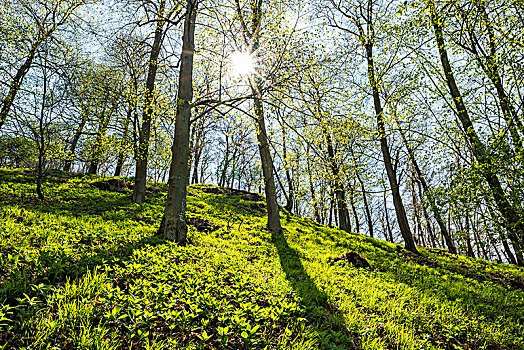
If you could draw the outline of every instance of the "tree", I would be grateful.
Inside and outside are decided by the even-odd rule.
[[[435,35],[435,41],[437,46],[442,67],[450,94],[455,105],[457,115],[463,129],[466,138],[470,145],[475,158],[479,164],[479,169],[487,182],[495,202],[504,220],[504,225],[510,238],[519,249],[521,249],[520,241],[524,236],[524,222],[517,211],[510,203],[507,199],[498,176],[495,171],[494,164],[488,151],[478,135],[472,122],[460,91],[456,83],[454,75],[450,64],[442,30],[443,19],[437,10],[434,0],[428,0],[427,4],[431,22]],[[519,259],[518,264],[524,267],[524,261]]]
[[[132,198],[135,203],[143,203],[145,198],[147,174],[148,152],[151,130],[151,125],[155,109],[155,82],[158,68],[161,49],[168,30],[171,26],[178,24],[182,17],[178,18],[180,11],[178,3],[176,3],[170,8],[165,7],[169,4],[168,0],[158,0],[158,2],[148,2],[143,5],[151,5],[156,18],[152,20],[156,25],[154,35],[153,43],[151,47],[150,56],[148,63],[148,71],[146,81],[146,86],[143,110],[141,131],[139,137],[139,143],[136,162],[135,179]]]
[[[376,41],[375,30],[375,13],[373,0],[368,0],[365,2],[358,2],[352,9],[352,4],[345,7],[339,3],[332,1],[332,6],[341,14],[352,21],[356,29],[342,26],[338,24],[338,20],[332,16],[332,25],[357,37],[360,43],[365,50],[369,85],[371,89],[381,150],[392,194],[398,224],[407,249],[418,254],[415,244],[400,192],[400,187],[397,177],[396,170],[393,164],[386,132],[386,126],[380,93],[382,83],[378,77],[377,79],[373,50]]]
[[[13,10],[20,11],[24,19],[21,26],[16,24],[14,28],[8,28],[15,33],[13,36],[22,35],[27,36],[22,39],[17,37],[17,43],[23,44],[25,50],[27,50],[21,64],[8,82],[6,82],[9,86],[8,91],[2,102],[2,106],[0,112],[0,130],[4,124],[17,95],[21,87],[22,83],[41,47],[55,32],[58,29],[66,23],[78,8],[84,4],[85,0],[10,0],[8,5],[11,5]]]
[[[274,171],[273,160],[271,156],[263,107],[263,79],[259,76],[255,76],[254,81],[250,81],[252,90],[257,137],[263,175],[268,215],[267,227],[270,232],[281,232],[281,226],[278,205],[276,195],[276,188],[274,178]],[[251,28],[248,27],[239,0],[235,0],[236,2],[237,14],[242,26],[243,33],[246,39],[246,45],[249,49],[249,55],[257,54],[260,44],[260,34],[262,26],[263,12],[262,8],[263,0],[251,0]]]
[[[168,181],[168,191],[163,219],[159,231],[165,238],[176,242],[181,245],[185,245],[187,241],[186,204],[186,197],[188,177],[189,147],[191,112],[193,96],[193,58],[195,49],[194,40],[198,0],[187,0],[186,11],[184,17],[184,28],[183,32],[178,94],[175,127],[175,134],[172,149],[172,157]]]

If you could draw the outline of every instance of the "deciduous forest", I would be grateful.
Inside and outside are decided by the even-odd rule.
[[[524,349],[524,2],[520,0],[311,0],[0,0],[0,349]]]

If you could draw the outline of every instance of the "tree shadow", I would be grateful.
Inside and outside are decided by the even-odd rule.
[[[419,256],[396,246],[396,250],[378,241],[374,242],[368,241],[372,246],[361,246],[356,250],[365,256],[371,257],[371,263],[381,272],[387,273],[396,284],[403,284],[415,289],[420,293],[439,300],[454,302],[460,300],[460,306],[465,312],[494,320],[502,314],[506,317],[515,317],[524,321],[524,315],[519,307],[508,303],[498,303],[494,298],[491,291],[487,293],[486,288],[497,290],[502,295],[509,293],[521,292],[520,283],[516,275],[496,275],[492,272],[484,271],[487,267],[483,266],[472,267],[462,266],[457,262],[439,260],[424,251]],[[337,246],[353,248],[349,242]],[[453,259],[454,254],[443,253]],[[484,272],[491,275],[487,276],[481,274]]]
[[[357,344],[360,343],[357,335],[351,333],[347,330],[342,312],[335,306],[329,302],[329,298],[327,294],[318,288],[313,279],[309,276],[304,267],[300,258],[298,251],[288,245],[285,235],[281,233],[272,233],[271,240],[277,249],[281,266],[291,286],[301,299],[307,310],[314,317],[310,317],[308,322],[318,334],[330,334],[330,331],[338,332],[344,336],[336,340],[335,338],[320,339],[324,347],[330,349],[338,347],[349,349],[361,349]]]
[[[78,257],[67,255],[59,250],[55,251],[39,250],[37,259],[19,267],[19,269],[3,280],[0,296],[4,303],[12,305],[17,305],[17,299],[25,294],[30,296],[35,293],[31,286],[40,284],[58,286],[63,285],[66,281],[80,278],[89,271],[95,270],[96,268],[117,263],[122,263],[132,256],[135,249],[143,249],[146,245],[155,246],[166,243],[164,239],[151,235],[140,239],[136,241],[122,243],[105,248],[84,249],[84,252]]]

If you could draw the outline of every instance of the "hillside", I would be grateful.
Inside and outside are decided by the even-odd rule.
[[[0,348],[107,349],[254,349],[524,349],[524,270],[517,267],[451,255],[442,250],[420,248],[421,256],[416,256],[393,244],[319,225],[310,220],[282,213],[283,235],[271,235],[264,228],[264,201],[259,195],[205,185],[190,186],[188,200],[191,244],[183,248],[154,236],[160,220],[165,196],[163,185],[155,184],[148,188],[148,202],[140,206],[128,200],[131,191],[126,180],[53,172],[44,185],[45,202],[37,202],[30,171],[0,169]],[[369,261],[371,267],[357,267],[343,257],[353,250]]]

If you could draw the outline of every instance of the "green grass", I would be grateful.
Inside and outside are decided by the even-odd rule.
[[[453,255],[437,249],[421,249],[421,257],[415,256],[392,244],[319,225],[310,220],[282,213],[283,235],[272,235],[264,230],[265,218],[263,201],[256,197],[203,185],[189,187],[188,217],[202,219],[214,224],[204,233],[190,225],[190,246],[181,247],[154,236],[163,210],[165,186],[156,183],[144,205],[131,204],[129,191],[101,191],[92,184],[109,178],[52,172],[44,186],[47,201],[37,202],[32,175],[24,170],[0,170],[0,349],[315,349],[524,349],[524,269]],[[370,262],[373,269],[359,269],[344,261],[332,263],[331,258],[355,250]]]

